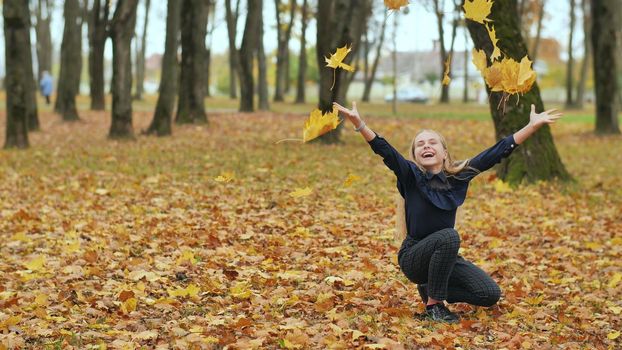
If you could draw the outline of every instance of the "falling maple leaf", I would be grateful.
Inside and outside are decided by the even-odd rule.
[[[348,53],[351,52],[351,46],[349,47],[346,45],[337,49],[336,52],[329,57],[324,57],[327,64],[326,66],[334,69],[339,68],[352,72],[354,72],[354,68],[351,66],[343,62],[343,61]]]
[[[482,50],[478,50],[474,48],[472,51],[472,61],[473,63],[482,74],[483,75],[487,67],[487,61],[485,52]]]
[[[312,193],[312,189],[309,187],[305,187],[307,188],[298,188],[294,191],[289,193],[290,196],[294,198],[298,198],[310,195]]]
[[[387,8],[393,10],[400,10],[401,8],[402,7],[410,5],[408,0],[384,0],[384,3]]]
[[[309,118],[305,121],[305,125],[303,131],[303,142],[307,142],[316,138],[334,129],[338,126],[341,121],[338,117],[338,113],[336,108],[334,107],[332,111],[324,114],[318,109],[313,110],[310,115]]]
[[[444,76],[442,82],[442,84],[446,86],[450,84],[451,79],[449,76],[451,61],[451,55],[448,55],[448,56],[445,62],[444,63],[445,67]]]
[[[490,25],[490,26],[485,25],[486,28],[493,46],[493,51],[490,57],[491,60],[495,60],[501,56],[501,52],[498,46],[497,47],[497,43],[499,40],[496,36],[496,31],[494,27],[495,26]]]
[[[526,55],[521,59],[520,63],[510,58],[504,58],[500,61],[494,61],[490,67],[486,67],[486,56],[482,50],[473,50],[473,62],[483,76],[486,83],[492,92],[504,92],[510,94],[523,94],[529,91],[536,79],[536,74],[531,67],[532,62]]]
[[[463,6],[465,13],[466,18],[482,24],[484,24],[484,21],[490,21],[487,17],[490,13],[493,2],[492,0],[466,0]]]

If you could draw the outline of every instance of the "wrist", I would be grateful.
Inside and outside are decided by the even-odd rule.
[[[359,123],[355,125],[354,131],[359,132],[366,126],[365,122],[361,120],[359,120]]]

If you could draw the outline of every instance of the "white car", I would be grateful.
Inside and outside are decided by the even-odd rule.
[[[398,89],[396,93],[396,97],[398,102],[426,103],[428,100],[428,96],[422,91],[418,88],[414,87],[404,88]],[[384,96],[385,102],[393,102],[393,93],[390,93]]]

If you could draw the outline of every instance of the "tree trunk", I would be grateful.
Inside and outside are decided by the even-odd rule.
[[[619,70],[616,54],[618,49],[617,46],[622,44],[616,42],[617,23],[616,18],[619,4],[619,0],[591,0],[591,8],[592,30],[591,34],[593,53],[593,64],[595,85],[596,103],[596,127],[595,132],[598,134],[619,134],[620,132],[618,120],[619,104],[617,100],[619,86],[616,78]]]
[[[289,41],[293,24],[295,16],[296,0],[289,0],[290,19],[289,23],[284,27],[281,22],[281,4],[280,0],[275,0],[276,17],[277,25],[277,52],[276,75],[275,84],[274,101],[283,101],[285,88],[288,75],[288,63]]]
[[[464,66],[463,71],[464,69],[464,74],[463,79],[464,77],[463,94],[463,103],[468,103],[469,99],[468,98],[468,82],[469,78],[468,73],[469,61],[468,59],[469,55],[469,51],[467,50],[468,44],[468,28],[467,28],[465,23],[463,23],[464,27],[464,38],[465,46],[463,60]]]
[[[5,53],[6,75],[5,79],[6,101],[6,135],[4,148],[29,148],[28,133],[28,106],[31,102],[28,96],[28,92],[32,86],[33,82],[29,80],[28,70],[32,71],[32,66],[28,66],[31,55],[30,38],[30,16],[28,2],[24,1],[7,1],[3,3],[3,9],[5,44]]]
[[[239,72],[239,62],[238,51],[236,47],[237,21],[238,17],[240,0],[237,0],[235,12],[232,11],[231,6],[231,0],[225,0],[227,29],[228,30],[229,48],[229,96],[233,99],[237,98],[237,84]]]
[[[539,0],[540,2],[539,10],[537,27],[536,34],[531,50],[531,58],[534,65],[536,61],[540,43],[542,27],[543,19],[545,14],[544,10],[545,2],[547,0]]]
[[[393,48],[392,53],[392,72],[393,76],[392,83],[392,93],[393,97],[392,102],[392,111],[393,115],[397,115],[397,38],[398,18],[397,13],[395,13],[393,27],[392,43]]]
[[[145,66],[146,44],[147,30],[149,15],[150,4],[150,0],[145,0],[145,10],[142,35],[140,45],[137,51],[136,64],[136,83],[134,99],[142,100],[142,95],[144,91]]]
[[[333,101],[345,105],[345,98],[346,94],[344,81],[347,81],[346,76],[347,72],[342,69],[335,69],[326,67],[325,58],[336,52],[337,48],[347,45],[351,45],[353,50],[358,50],[364,23],[360,18],[364,18],[371,7],[369,0],[354,0],[350,1],[342,0],[319,0],[316,16],[317,39],[316,56],[320,76],[319,89],[319,101],[318,108],[324,112],[331,111]],[[322,143],[339,143],[342,124],[337,128],[319,137]],[[349,64],[352,60],[354,55],[352,51],[343,62]],[[331,89],[334,81],[334,87]]]
[[[75,100],[79,90],[80,76],[82,63],[81,50],[81,29],[82,25],[81,12],[78,0],[67,0],[64,4],[64,17],[65,21],[63,37],[61,48],[61,61],[57,97],[55,105],[55,112],[61,114],[64,121],[74,121],[79,120]]]
[[[38,66],[38,77],[37,81],[40,81],[44,71],[51,73],[52,65],[52,43],[50,25],[53,6],[49,0],[38,0],[35,11],[36,17],[35,31],[36,33],[36,46]]]
[[[113,65],[112,88],[112,120],[108,138],[116,139],[133,138],[131,89],[132,85],[131,58],[131,41],[135,28],[138,0],[118,0],[117,5],[111,23],[110,30],[113,46]]]
[[[445,47],[444,38],[444,27],[443,23],[444,9],[439,7],[439,0],[434,0],[433,2],[435,14],[437,18],[437,26],[439,37],[440,64],[441,70],[440,76],[444,76],[445,67],[445,63],[447,59],[447,52]],[[447,85],[441,84],[441,92],[440,103],[449,103],[449,90]]]
[[[240,103],[240,112],[254,112],[254,89],[253,66],[253,61],[254,55],[257,50],[259,42],[259,26],[261,18],[262,0],[249,1],[248,10],[244,32],[241,47],[239,52],[240,66],[240,92],[241,96]]]
[[[110,0],[105,0],[103,8],[101,5],[101,0],[94,0],[93,8],[91,11],[89,23],[89,67],[91,110],[105,110],[104,75],[104,55],[105,43],[108,36],[107,30],[110,5]]]
[[[258,88],[259,106],[259,110],[265,111],[269,110],[268,93],[268,88],[266,68],[266,58],[264,50],[264,29],[263,16],[260,16],[259,21],[259,31],[258,50],[257,54],[258,62]]]
[[[590,29],[591,27],[589,9],[589,5],[587,0],[581,0],[581,4],[583,15],[584,44],[584,52],[583,59],[581,64],[581,68],[579,80],[577,87],[577,91],[575,101],[575,107],[582,109],[584,101],[585,89],[589,64],[591,53]]]
[[[566,76],[566,100],[565,104],[566,108],[573,108],[574,106],[573,96],[572,93],[574,88],[573,75],[574,66],[573,49],[573,39],[575,23],[575,0],[570,0],[570,28],[568,46],[568,58]]]
[[[179,63],[177,58],[178,42],[178,38],[180,23],[181,2],[178,0],[168,0],[166,26],[165,51],[162,59],[161,70],[161,79],[159,89],[159,94],[153,119],[146,132],[148,134],[155,134],[158,136],[164,136],[171,135],[172,131],[171,127],[175,104],[175,100],[178,88],[178,69]]]
[[[26,68],[24,72],[29,83],[29,87],[26,91],[26,96],[28,103],[26,104],[27,122],[27,127],[29,131],[36,131],[40,129],[40,125],[38,117],[37,102],[37,88],[38,84],[35,79],[33,68],[33,62],[31,54],[26,57]],[[28,52],[31,53],[31,40],[30,36],[26,37],[28,48],[29,46]],[[30,31],[30,21],[27,25]]]
[[[570,176],[562,163],[555,146],[549,127],[546,125],[541,128],[517,149],[509,158],[504,160],[497,168],[498,177],[513,184],[557,178],[563,180],[569,180]],[[501,93],[491,93],[487,86],[487,90],[490,95],[489,102],[497,139],[512,134],[528,123],[531,103],[535,105],[538,112],[544,110],[543,104],[538,87],[535,83],[531,90],[519,98],[513,96],[504,108],[498,108],[502,96]],[[500,49],[507,56],[519,60],[527,54],[527,48],[522,38],[517,20],[517,9],[516,0],[494,1],[490,17],[495,26]],[[486,28],[481,24],[468,20],[467,24],[476,49],[483,49],[489,58],[492,53],[493,48]]]
[[[306,44],[306,32],[308,21],[308,1],[304,0],[302,7],[301,22],[302,26],[301,31],[299,60],[298,69],[297,86],[296,103],[305,103],[305,94],[306,72],[307,67]]]
[[[385,14],[383,21],[380,32],[380,36],[376,44],[376,48],[375,57],[369,74],[367,80],[365,80],[364,90],[362,98],[362,101],[369,102],[370,100],[371,91],[374,81],[381,54],[382,47],[384,43],[385,34],[388,17]]]
[[[204,101],[205,95],[205,66],[206,48],[205,43],[208,14],[209,9],[207,0],[183,0],[182,5],[181,40],[182,54],[178,106],[176,120],[177,123],[203,123],[207,122],[207,118]]]
[[[205,84],[205,97],[212,97],[211,90],[211,71],[212,44],[213,34],[215,30],[216,26],[216,18],[215,14],[216,10],[216,0],[208,0],[208,22],[207,39],[208,44],[206,44],[206,58],[205,63],[206,67],[205,69],[206,73]]]

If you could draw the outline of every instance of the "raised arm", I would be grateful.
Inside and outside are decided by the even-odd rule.
[[[351,110],[344,107],[335,102],[333,104],[342,115],[352,123],[357,131],[359,131],[364,138],[369,144],[374,152],[382,157],[386,166],[394,172],[401,183],[405,184],[413,180],[415,175],[409,162],[383,138],[370,129],[361,118],[357,109],[355,101]]]
[[[521,144],[523,142],[542,126],[546,124],[552,124],[556,122],[556,120],[562,117],[562,114],[557,112],[555,109],[548,110],[541,113],[535,113],[535,106],[531,104],[530,120],[528,124],[520,130],[514,134],[514,139],[517,144]]]

